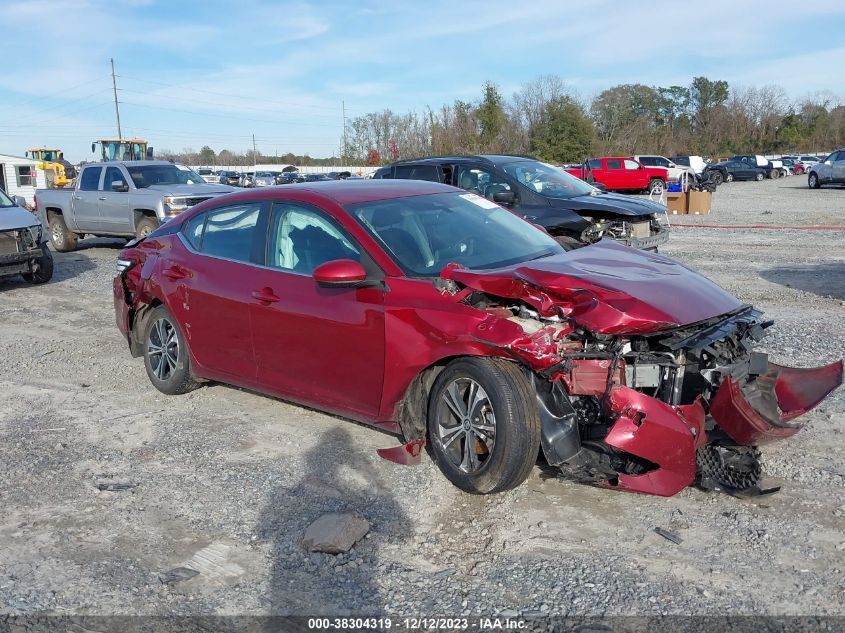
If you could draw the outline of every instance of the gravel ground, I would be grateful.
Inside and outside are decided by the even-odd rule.
[[[377,458],[376,448],[396,445],[393,437],[328,415],[225,386],[211,385],[183,397],[163,397],[148,383],[141,360],[131,360],[114,325],[110,285],[119,243],[87,239],[79,252],[56,255],[56,279],[47,286],[31,287],[18,280],[0,283],[0,614],[386,614],[397,615],[845,614],[845,389],[807,416],[807,430],[764,451],[767,483],[784,486],[780,493],[748,501],[690,488],[669,499],[602,490],[551,477],[536,469],[521,488],[492,498],[466,495],[451,486],[427,458],[420,467],[401,467]],[[677,228],[665,250],[767,312],[777,323],[764,343],[777,362],[801,365],[824,364],[845,355],[845,232]],[[697,224],[845,224],[845,191],[809,191],[800,176],[782,180],[728,184],[718,188],[712,215],[682,219]],[[358,511],[372,523],[370,534],[347,555],[306,554],[300,543],[305,526],[327,511]],[[198,577],[164,585],[159,574],[184,565],[203,567]],[[684,540],[678,545],[654,533],[655,526],[672,530]],[[121,492],[99,491],[97,484],[131,484]]]

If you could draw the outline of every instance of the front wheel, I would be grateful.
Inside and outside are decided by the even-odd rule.
[[[514,362],[489,358],[464,358],[452,362],[438,376],[429,394],[428,419],[428,434],[435,461],[442,472],[455,486],[469,493],[486,494],[504,491],[518,486],[526,479],[536,462],[540,445],[540,420],[534,392],[522,370]]]
[[[764,179],[764,175],[762,172],[758,172],[755,177],[755,180],[759,182],[763,180]]]
[[[734,175],[731,173],[727,173],[725,177],[725,182],[733,182],[734,178]]]
[[[139,239],[145,238],[157,228],[159,227],[159,223],[157,219],[145,216],[136,224],[136,238]]]
[[[821,185],[819,180],[817,174],[813,172],[811,172],[808,178],[808,184],[809,188],[814,189],[819,189]]]
[[[30,273],[25,273],[21,276],[29,283],[34,284],[42,284],[48,282],[52,278],[54,269],[54,263],[53,258],[46,244],[41,245],[42,254],[39,258],[37,264],[37,269]]]
[[[163,306],[158,306],[150,314],[146,322],[144,337],[144,358],[147,374],[153,385],[161,392],[170,395],[177,395],[187,393],[198,386],[192,375],[190,365],[190,356],[186,342],[179,326],[172,314]]]
[[[665,185],[664,181],[658,178],[650,180],[648,188],[648,193],[658,195],[664,193]]]
[[[712,175],[712,179],[713,183],[717,186],[721,185],[724,181],[724,177],[722,173],[718,171],[714,171]]]

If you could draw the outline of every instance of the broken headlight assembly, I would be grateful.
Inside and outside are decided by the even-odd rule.
[[[123,275],[133,268],[137,263],[135,260],[127,258],[118,258],[116,261],[116,271],[119,275]]]

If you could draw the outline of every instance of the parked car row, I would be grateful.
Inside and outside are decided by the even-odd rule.
[[[256,171],[250,170],[241,172],[232,170],[226,170],[214,171],[209,168],[199,168],[195,170],[207,183],[222,184],[245,188],[271,186],[305,182],[325,181],[355,178],[349,171],[330,172],[326,174],[302,174],[297,171]]]

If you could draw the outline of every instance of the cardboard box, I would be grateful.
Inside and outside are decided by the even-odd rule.
[[[665,194],[666,198],[666,205],[670,214],[686,214],[687,210],[688,196],[686,192],[668,192]]]
[[[712,193],[708,191],[690,191],[688,194],[688,199],[687,212],[690,214],[702,215],[710,213],[712,202]]]

